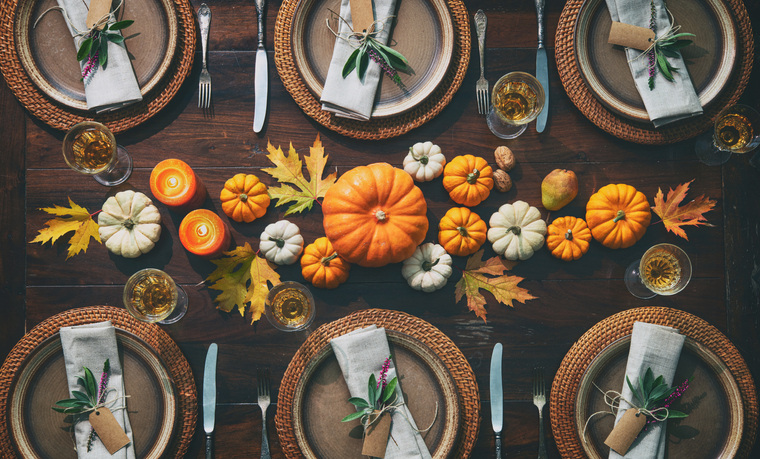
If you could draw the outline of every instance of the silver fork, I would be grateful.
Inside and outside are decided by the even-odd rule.
[[[209,30],[211,18],[211,9],[203,2],[198,11],[198,19],[201,33],[202,53],[202,68],[199,80],[199,92],[198,107],[207,109],[210,105],[211,97],[211,78],[207,68],[207,46]]]
[[[490,103],[489,84],[484,75],[484,55],[485,49],[484,45],[487,20],[485,14],[482,9],[477,11],[474,18],[475,20],[479,49],[480,67],[480,77],[476,83],[476,95],[478,106],[478,113],[482,115],[487,115],[490,109]]]
[[[546,459],[547,457],[544,434],[544,426],[542,410],[546,403],[545,384],[543,368],[534,368],[533,395],[533,401],[539,412],[539,446],[538,459]]]
[[[258,403],[262,411],[262,428],[261,459],[271,459],[268,439],[266,417],[266,411],[270,403],[270,385],[268,373],[257,369],[258,395]]]

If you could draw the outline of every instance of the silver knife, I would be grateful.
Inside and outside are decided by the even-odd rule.
[[[216,343],[212,343],[209,347],[206,357],[204,370],[203,391],[203,424],[206,435],[206,459],[212,459],[214,454],[213,438],[212,435],[214,430],[215,424],[216,392],[216,368],[218,351],[218,347]]]
[[[538,30],[538,47],[536,61],[536,77],[543,87],[545,98],[544,106],[537,118],[536,130],[539,134],[544,131],[547,120],[549,108],[549,93],[548,66],[548,61],[545,47],[544,46],[544,8],[545,0],[535,0],[537,14]]]
[[[502,375],[502,343],[497,343],[494,347],[491,360],[490,373],[490,397],[492,426],[495,433],[495,437],[496,459],[501,459],[501,435],[503,424],[503,398]]]
[[[265,0],[255,0],[258,19],[258,44],[255,65],[255,77],[254,81],[255,99],[255,112],[253,126],[253,131],[259,133],[262,129],[266,116],[268,96],[268,72],[267,53],[264,47],[264,36],[265,18],[264,14]]]

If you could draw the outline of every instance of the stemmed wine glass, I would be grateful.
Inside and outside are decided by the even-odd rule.
[[[315,318],[315,313],[314,300],[310,291],[303,285],[297,282],[287,281],[274,286],[270,291],[266,300],[265,307],[265,314],[270,323],[278,329],[284,331],[298,331],[303,330],[309,327]]]
[[[647,299],[652,298],[657,295],[667,296],[676,294],[685,288],[691,279],[692,267],[688,255],[679,247],[672,244],[662,243],[654,246],[645,252],[641,259],[631,264],[626,271],[624,278],[627,287],[630,293],[638,298]]]
[[[70,128],[63,140],[63,155],[67,164],[76,171],[93,176],[96,181],[107,186],[114,186],[122,183],[128,179],[132,171],[132,160],[127,151],[116,143],[115,137],[108,127],[100,123],[92,121],[84,121]]]
[[[152,268],[146,268],[135,273],[128,280],[124,288],[123,301],[129,313],[138,320],[151,323],[170,324],[174,323],[181,319],[187,311],[188,299],[186,292],[166,273],[160,270]]]
[[[545,99],[545,93],[539,81],[531,75],[523,72],[512,72],[501,77],[494,86],[492,92],[492,105],[486,120],[491,132],[498,137],[504,139],[516,138],[526,130],[528,124],[536,118],[544,107]]]
[[[733,105],[720,112],[716,120],[712,136],[704,136],[698,139],[695,148],[697,156],[702,163],[711,166],[725,164],[733,153],[746,153],[755,149],[760,143],[760,115],[754,108],[744,105]]]

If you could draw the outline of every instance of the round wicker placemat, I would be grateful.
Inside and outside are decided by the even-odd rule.
[[[446,0],[454,28],[454,48],[451,65],[440,84],[428,98],[413,108],[399,115],[365,122],[338,117],[321,109],[321,103],[304,82],[295,64],[291,40],[292,18],[300,0],[284,0],[278,14],[275,27],[275,64],[280,77],[285,87],[296,102],[307,115],[329,129],[352,138],[375,140],[391,138],[401,135],[433,119],[447,106],[462,83],[468,66],[471,42],[469,17],[465,4],[460,0]]]
[[[434,326],[421,319],[402,312],[378,309],[370,309],[356,312],[346,317],[321,326],[313,332],[296,353],[290,363],[280,384],[277,409],[275,421],[281,445],[287,458],[303,458],[295,436],[292,409],[296,387],[303,372],[309,363],[330,340],[356,329],[372,325],[398,331],[411,336],[423,343],[441,358],[456,383],[460,407],[460,432],[454,452],[450,457],[461,458],[468,457],[477,438],[480,424],[480,402],[478,388],[474,374],[466,358],[451,340]]]
[[[106,306],[94,306],[69,310],[49,318],[37,325],[18,342],[8,355],[0,370],[0,456],[7,458],[16,458],[16,452],[8,429],[7,406],[10,387],[15,374],[29,354],[46,339],[58,333],[61,327],[106,321],[110,320],[114,326],[138,337],[151,347],[162,360],[168,371],[177,390],[179,415],[178,426],[166,457],[182,457],[186,452],[195,430],[197,414],[197,395],[193,375],[189,364],[174,341],[156,325],[141,322],[135,319],[124,309]]]
[[[726,87],[714,101],[706,107],[702,116],[675,122],[656,129],[651,123],[641,123],[616,115],[599,102],[588,88],[580,72],[574,49],[574,32],[578,14],[585,0],[568,0],[561,14],[556,35],[555,52],[558,71],[565,90],[571,100],[590,121],[608,133],[623,140],[644,144],[669,144],[691,138],[712,127],[716,117],[722,109],[737,102],[748,82],[753,64],[754,44],[750,19],[742,0],[724,0],[733,16],[738,37],[737,59],[734,70]]]
[[[581,378],[596,355],[615,341],[631,334],[634,322],[638,321],[668,326],[678,329],[680,333],[706,346],[725,363],[735,380],[741,393],[745,415],[743,432],[738,457],[747,457],[753,447],[758,424],[758,403],[755,385],[749,369],[736,348],[723,333],[702,319],[683,311],[662,307],[646,307],[627,310],[609,317],[596,324],[574,344],[564,358],[552,384],[550,404],[552,432],[559,451],[564,458],[586,458],[577,430],[575,415],[575,404]]]
[[[25,108],[34,116],[55,129],[66,130],[75,124],[85,120],[95,120],[107,125],[113,132],[121,132],[143,123],[163,108],[175,96],[191,69],[195,53],[196,33],[193,8],[188,0],[174,0],[178,22],[179,35],[174,59],[163,80],[144,96],[142,102],[108,113],[98,114],[65,106],[56,102],[35,85],[23,67],[17,52],[14,34],[14,21],[19,0],[3,0],[0,4],[0,69],[9,87]]]

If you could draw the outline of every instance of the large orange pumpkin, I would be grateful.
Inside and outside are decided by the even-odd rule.
[[[329,289],[333,289],[347,280],[349,275],[351,265],[338,256],[329,240],[325,237],[320,237],[316,241],[305,248],[300,261],[304,278],[316,287]]]
[[[488,197],[494,185],[492,168],[488,164],[485,159],[468,154],[456,157],[446,165],[444,171],[443,186],[448,191],[451,198],[456,203],[467,206],[473,206],[477,205]]]
[[[646,197],[632,186],[624,184],[610,184],[603,187],[589,198],[586,210],[586,221],[595,239],[606,247],[614,249],[630,247],[638,241],[644,234],[651,221],[651,215],[650,206]]]
[[[368,267],[376,267],[405,260],[410,257],[424,238],[428,229],[427,206],[421,190],[415,186],[413,180],[409,174],[386,163],[377,163],[366,166],[359,166],[342,175],[336,183],[327,190],[323,203],[323,222],[326,235],[339,255],[349,262]]]
[[[449,254],[460,256],[466,256],[477,252],[484,243],[486,239],[487,225],[479,216],[465,207],[456,207],[449,210],[440,221],[439,226],[439,242]]]

